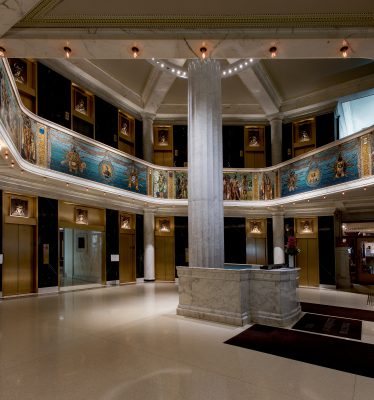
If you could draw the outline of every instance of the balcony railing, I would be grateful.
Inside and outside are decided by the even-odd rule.
[[[188,168],[170,168],[153,165],[126,154],[34,115],[22,105],[8,62],[4,58],[0,63],[0,121],[7,135],[23,159],[33,165],[60,173],[148,196],[163,199],[188,199]],[[326,145],[307,154],[273,167],[260,169],[223,169],[223,200],[241,201],[270,200],[313,191],[361,179],[373,175],[372,151],[374,147],[372,130],[368,129],[349,138]]]

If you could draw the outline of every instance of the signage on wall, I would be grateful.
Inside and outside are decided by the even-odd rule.
[[[111,254],[111,262],[119,262],[119,254]]]

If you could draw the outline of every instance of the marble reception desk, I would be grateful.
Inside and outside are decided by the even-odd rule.
[[[298,277],[299,269],[279,268],[281,269],[263,270],[258,267],[244,266],[227,269],[184,267],[177,267],[179,282],[179,304],[177,308],[178,315],[242,326],[248,323],[258,323],[276,326],[285,326],[295,321],[300,317],[301,311],[299,300],[296,291],[298,284]]]

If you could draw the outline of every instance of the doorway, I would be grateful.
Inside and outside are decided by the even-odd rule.
[[[136,263],[135,244],[136,238],[134,233],[125,233],[121,232],[119,242],[119,273],[120,283],[132,283],[136,282]]]
[[[35,225],[7,223],[4,226],[4,244],[3,249],[4,253],[3,276],[3,296],[7,296],[25,294],[35,292],[35,278],[36,274],[35,267]]]
[[[68,228],[60,228],[59,235],[60,247],[60,287],[66,287],[93,284],[102,284],[102,270],[103,264],[102,257],[102,232],[96,231],[72,229]]]

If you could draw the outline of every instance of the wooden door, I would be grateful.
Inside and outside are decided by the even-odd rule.
[[[119,250],[120,256],[119,273],[120,283],[128,283],[136,281],[136,269],[135,246],[135,235],[132,233],[121,233],[120,236],[120,252]]]

